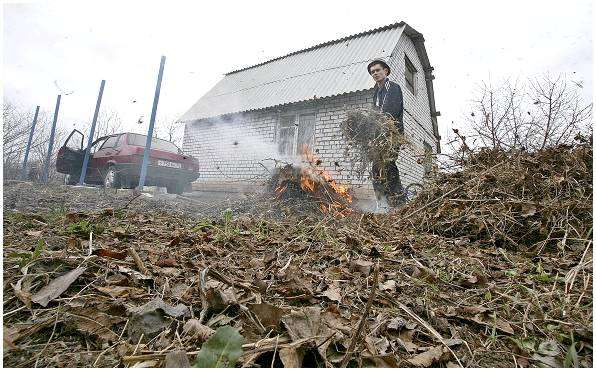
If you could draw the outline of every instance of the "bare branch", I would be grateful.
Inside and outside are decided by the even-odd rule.
[[[592,115],[592,104],[583,104],[580,92],[581,84],[569,84],[565,76],[561,75],[554,79],[546,75],[539,78],[529,79],[525,85],[507,80],[495,87],[491,84],[479,84],[478,98],[472,100],[472,111],[468,120],[470,138],[474,137],[474,142],[485,147],[523,148],[531,150],[543,149],[550,146],[571,142],[577,133],[585,133],[589,128]]]

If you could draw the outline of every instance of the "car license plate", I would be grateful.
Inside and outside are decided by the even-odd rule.
[[[181,163],[179,163],[163,160],[158,160],[157,164],[159,165],[157,166],[161,166],[173,168],[180,168],[182,167]]]

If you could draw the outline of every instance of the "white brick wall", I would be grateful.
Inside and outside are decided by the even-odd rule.
[[[302,103],[292,104],[281,107],[249,112],[231,117],[234,126],[242,128],[241,136],[251,138],[255,150],[264,156],[268,151],[259,151],[262,147],[268,149],[276,149],[277,128],[279,116],[288,114],[315,113],[315,131],[314,152],[323,161],[321,165],[327,171],[341,184],[351,185],[358,193],[372,195],[372,186],[369,180],[360,180],[350,175],[350,164],[343,157],[344,146],[339,125],[345,118],[345,112],[351,109],[365,107],[372,107],[372,90],[373,82],[371,78],[371,90],[358,92]],[[404,96],[404,127],[406,136],[409,142],[402,150],[398,162],[402,182],[404,186],[414,182],[421,182],[425,170],[421,162],[424,152],[423,141],[429,143],[436,151],[436,139],[433,134],[432,124],[423,68],[418,58],[412,41],[404,35],[399,41],[389,62],[392,72],[389,78],[401,85]],[[233,136],[220,128],[231,126],[222,122],[211,123],[208,119],[186,124],[183,146],[184,151],[198,158],[201,164],[201,176],[198,182],[224,182],[265,183],[268,174],[259,163],[262,159],[258,155],[248,157],[245,150],[236,153],[234,147],[227,143]],[[415,95],[410,92],[406,85],[404,74],[404,53],[417,69]]]
[[[277,123],[277,112],[269,110],[270,111],[257,111],[239,115],[233,115],[227,120],[220,119],[214,120],[201,120],[195,123],[186,123],[183,144],[183,151],[198,158],[201,168],[200,182],[217,181],[252,181],[266,178],[267,171],[259,163],[269,156],[271,148],[275,148],[274,140],[275,130]]]

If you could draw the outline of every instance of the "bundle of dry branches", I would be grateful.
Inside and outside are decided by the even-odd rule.
[[[587,238],[591,230],[592,216],[592,146],[588,143],[573,146],[563,145],[531,153],[522,150],[482,149],[469,156],[463,169],[456,173],[443,173],[418,196],[402,213],[418,231],[430,232],[452,237],[467,237],[473,240],[489,240],[499,247],[541,249],[557,246],[564,248],[570,244]]]
[[[346,114],[346,120],[341,123],[340,127],[347,144],[344,155],[350,162],[352,166],[352,170],[358,177],[362,178],[368,167],[373,162],[385,163],[396,159],[398,155],[400,146],[405,143],[405,139],[403,135],[399,133],[395,122],[389,115],[381,113],[377,111],[368,109],[349,110]]]
[[[302,211],[309,209],[307,208],[320,210],[324,213],[330,212],[337,213],[348,212],[350,203],[352,199],[348,192],[347,188],[338,185],[334,180],[329,177],[326,178],[322,172],[310,167],[299,167],[288,164],[282,167],[276,168],[273,174],[267,183],[268,191],[275,194],[275,197],[282,200],[287,200],[302,203]]]

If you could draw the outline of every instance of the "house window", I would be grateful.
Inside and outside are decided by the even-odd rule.
[[[406,85],[408,89],[412,94],[416,94],[415,85],[416,79],[416,75],[417,71],[412,63],[406,55],[405,57],[405,75]]]
[[[299,121],[297,137],[297,153],[302,154],[306,148],[309,148],[312,152],[312,148],[314,140],[315,114],[312,114],[299,115]]]
[[[295,116],[284,116],[280,117],[279,132],[278,149],[280,154],[284,155],[289,155],[293,154],[293,147],[294,139],[296,131],[295,120]]]
[[[300,115],[295,115],[281,116],[279,125],[278,148],[280,154],[287,155],[295,155],[302,152],[307,145],[311,149],[314,141],[315,115],[313,114],[304,114]]]

